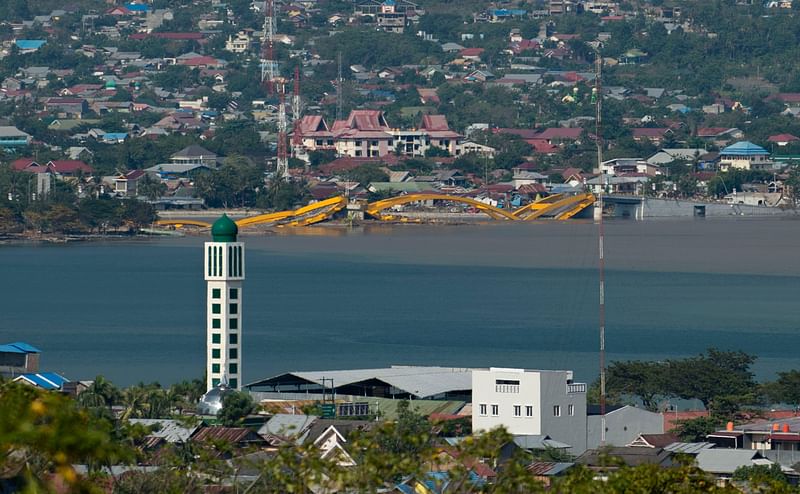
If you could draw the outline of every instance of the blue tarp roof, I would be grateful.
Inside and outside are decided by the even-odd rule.
[[[43,373],[30,373],[22,374],[14,380],[24,380],[29,382],[40,388],[47,390],[58,390],[62,388],[64,383],[69,382],[69,380],[58,374],[50,372]]]
[[[1,345],[0,346],[0,352],[5,353],[41,353],[41,351],[29,344],[22,342],[17,342]]]
[[[16,40],[15,43],[18,48],[23,49],[38,49],[46,43],[46,40]]]
[[[126,6],[124,7],[133,12],[148,12],[151,8],[145,4],[129,3],[125,5]]]
[[[492,15],[497,17],[512,16],[525,16],[527,13],[527,11],[522,9],[495,9],[491,11]]]

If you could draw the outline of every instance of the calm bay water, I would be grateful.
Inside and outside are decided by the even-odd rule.
[[[244,369],[246,382],[286,371],[414,364],[575,369],[577,380],[591,381],[597,374],[597,309],[596,226],[589,223],[562,223],[450,226],[397,226],[345,231],[323,227],[290,234],[242,237],[247,243],[247,277],[244,290]],[[743,350],[760,356],[756,368],[759,378],[771,378],[777,370],[800,368],[795,350],[800,346],[800,262],[800,222],[791,220],[710,220],[608,223],[607,231],[607,346],[610,359],[664,359],[696,354],[711,346]],[[86,379],[102,373],[120,385],[156,380],[165,383],[201,376],[204,368],[205,294],[202,273],[202,237],[96,242],[65,245],[0,246],[0,309],[0,342],[27,341],[43,350],[42,369],[61,372],[71,379]]]

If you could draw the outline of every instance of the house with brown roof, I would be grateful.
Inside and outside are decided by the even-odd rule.
[[[654,144],[659,145],[674,132],[670,128],[631,128],[632,137],[636,142],[648,141]]]
[[[53,97],[46,100],[44,104],[45,111],[54,114],[59,118],[76,118],[80,119],[89,109],[88,102],[82,98],[60,97]]]

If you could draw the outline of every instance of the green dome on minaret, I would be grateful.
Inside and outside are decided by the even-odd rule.
[[[234,221],[229,218],[225,213],[217,220],[212,224],[211,232],[214,242],[237,242],[238,227]]]

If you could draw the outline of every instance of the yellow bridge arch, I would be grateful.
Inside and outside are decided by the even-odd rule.
[[[393,216],[380,214],[385,210],[394,206],[423,201],[440,200],[469,205],[497,220],[528,221],[547,216],[559,220],[569,219],[595,203],[595,196],[591,193],[572,195],[555,194],[535,201],[512,212],[501,209],[467,197],[444,194],[426,193],[412,193],[370,203],[366,207],[366,213],[375,218],[387,220],[394,219]],[[337,196],[292,210],[262,214],[235,220],[240,229],[261,224],[273,224],[279,226],[305,226],[324,221],[346,208],[348,203],[347,197]],[[161,226],[172,226],[179,228],[189,225],[208,229],[212,225],[206,221],[187,219],[162,219],[155,223]]]
[[[366,211],[369,215],[378,218],[382,218],[381,211],[394,206],[415,202],[433,200],[442,200],[470,205],[483,212],[495,219],[499,219],[516,220],[517,219],[512,213],[470,198],[445,194],[423,193],[412,193],[378,201],[368,204]]]

